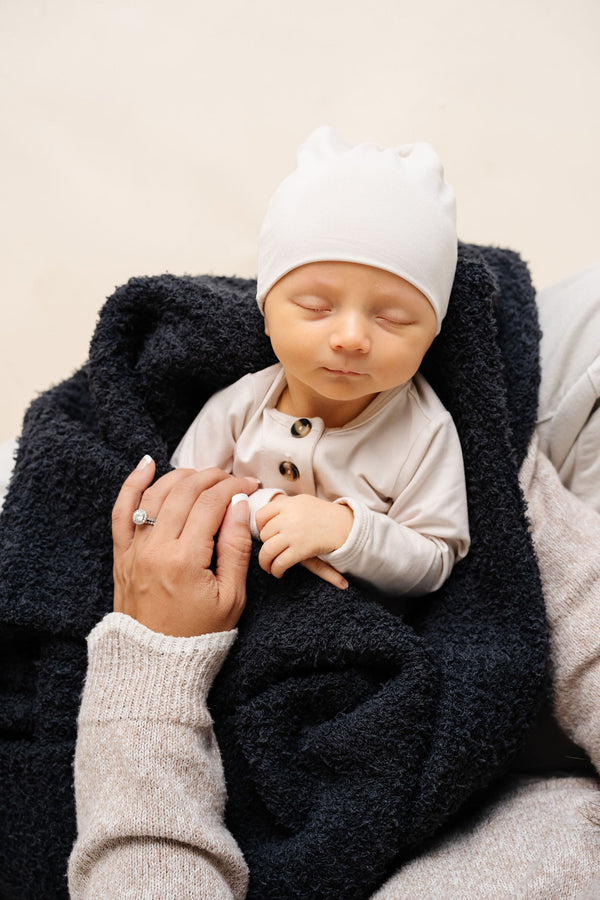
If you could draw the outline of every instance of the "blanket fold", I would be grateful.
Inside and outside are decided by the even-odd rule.
[[[248,577],[248,605],[240,623],[240,636],[211,692],[211,706],[228,782],[228,823],[250,862],[252,898],[368,898],[391,870],[511,765],[531,721],[547,676],[548,646],[542,595],[517,475],[535,424],[539,336],[534,296],[525,265],[512,252],[463,244],[446,322],[423,364],[425,374],[455,418],[464,453],[472,539],[471,551],[440,591],[402,608],[354,584],[343,594],[296,566],[279,582],[260,570],[254,554]],[[99,319],[86,367],[33,402],[25,420],[15,471],[0,522],[0,642],[21,652],[4,654],[0,682],[6,704],[0,728],[2,774],[0,896],[66,898],[64,871],[75,829],[70,774],[78,699],[85,670],[85,634],[112,605],[110,512],[122,481],[145,452],[153,454],[161,474],[184,431],[210,394],[245,374],[271,364],[273,357],[254,298],[255,282],[246,279],[166,276],[132,279],[108,300]]]

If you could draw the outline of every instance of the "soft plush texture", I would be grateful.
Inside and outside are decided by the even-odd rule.
[[[251,867],[250,897],[367,898],[390,870],[505,771],[517,753],[547,679],[548,640],[541,590],[517,477],[534,426],[538,380],[538,331],[534,297],[524,264],[511,252],[462,246],[448,314],[423,369],[454,417],[462,440],[470,502],[471,550],[441,591],[396,616],[355,584],[343,595],[298,567],[278,583],[251,562],[248,607],[240,623],[240,639],[212,690],[211,701],[230,794],[228,821]],[[110,510],[123,479],[144,453],[151,453],[164,473],[173,449],[200,406],[217,389],[274,361],[253,298],[255,282],[238,279],[163,276],[131,280],[106,303],[93,339],[88,366],[34,402],[26,418],[17,464],[0,523],[0,636],[3,642],[0,753],[2,777],[2,897],[64,897],[66,861],[74,836],[71,764],[77,708],[85,667],[85,635],[111,606]]]
[[[71,900],[166,900],[241,900],[246,896],[247,870],[228,832],[223,829],[224,777],[206,706],[206,690],[233,636],[232,632],[193,638],[174,638],[156,634],[126,615],[110,612],[90,634],[88,668],[79,719],[75,779],[79,832],[69,865]],[[371,900],[576,900],[599,900],[600,842],[597,778],[547,776],[510,778],[486,793],[485,805],[433,839],[413,858],[401,866]],[[568,625],[572,582],[558,574],[555,526],[560,528],[560,545],[581,553],[579,529],[561,528],[563,515],[573,504],[548,462],[532,454],[535,472],[525,492],[532,511],[534,543],[542,552],[541,573],[556,640],[573,629]],[[589,704],[590,668],[600,697],[596,648],[600,605],[596,583],[586,596],[587,621],[579,615],[575,631],[590,665],[581,678],[577,657],[565,656],[557,662],[555,691],[562,704],[576,710],[591,757],[598,760],[600,741],[596,710]],[[580,568],[592,569],[600,551],[600,538],[587,550]],[[600,537],[600,517],[594,523],[584,509],[583,517],[592,534]]]

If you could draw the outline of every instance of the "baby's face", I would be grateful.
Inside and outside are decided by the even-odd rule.
[[[384,270],[356,263],[335,261],[311,263],[298,267],[279,280],[268,294],[265,303],[265,329],[270,338],[275,353],[285,369],[290,392],[313,402],[314,415],[319,415],[318,398],[345,404],[356,416],[380,392],[404,383],[414,376],[436,334],[437,322],[433,308],[425,296],[412,284],[400,277]]]

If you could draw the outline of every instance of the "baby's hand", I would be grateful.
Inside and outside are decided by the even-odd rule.
[[[321,554],[332,552],[342,546],[350,533],[353,522],[353,511],[345,504],[335,504],[310,495],[277,495],[256,514],[256,522],[263,544],[259,556],[259,563],[265,571],[279,578],[293,565],[301,563],[320,577],[338,587],[346,588],[349,584],[337,570],[317,557]]]

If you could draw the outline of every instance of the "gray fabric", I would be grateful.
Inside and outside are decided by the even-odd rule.
[[[540,390],[537,431],[540,439],[540,448],[557,470],[563,484],[596,510],[600,512],[600,412],[598,408],[600,395],[600,263],[568,278],[538,295],[539,317],[543,335],[541,345],[542,379]]]

